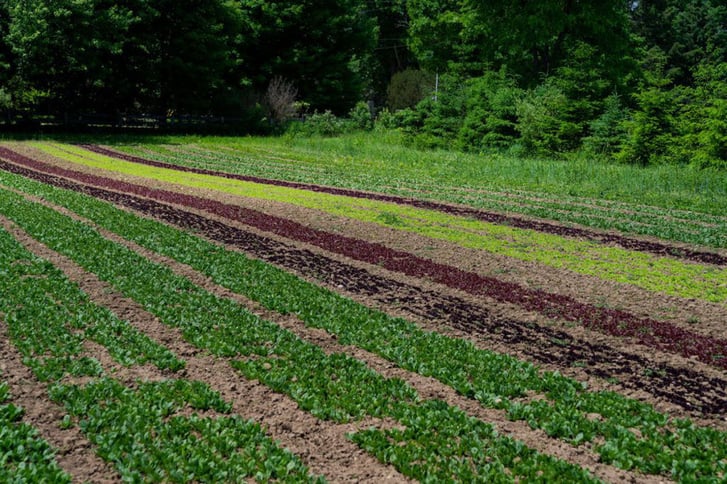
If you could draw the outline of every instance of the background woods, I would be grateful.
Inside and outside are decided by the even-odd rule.
[[[598,157],[639,164],[680,163],[724,167],[727,161],[727,6],[719,0],[550,0],[546,1],[390,0],[261,1],[257,0],[158,0],[5,0],[0,3],[0,104],[6,124],[39,116],[111,115],[198,115],[235,117],[249,131],[284,128],[287,117],[313,117],[312,129],[330,133],[349,128],[372,128],[367,112],[382,129],[400,129],[409,141],[425,147],[454,146],[467,151],[510,150],[517,153],[556,156],[575,151]],[[289,107],[271,106],[276,85],[296,94]],[[336,118],[350,116],[352,123],[336,125]]]

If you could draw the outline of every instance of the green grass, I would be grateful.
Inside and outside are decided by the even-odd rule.
[[[342,182],[375,173],[382,180],[402,181],[409,180],[408,184],[427,182],[448,186],[482,188],[497,190],[523,190],[562,196],[574,196],[650,205],[668,209],[692,210],[717,215],[727,214],[727,172],[700,170],[679,166],[644,167],[606,163],[586,159],[566,160],[531,159],[498,154],[474,155],[448,151],[424,151],[404,146],[395,134],[374,133],[349,135],[332,138],[256,138],[182,137],[161,139],[144,145],[153,148],[160,141],[172,144],[196,144],[209,150],[231,149],[241,154],[266,154],[323,168],[341,177]],[[134,146],[109,140],[118,148],[126,149]]]
[[[265,177],[376,191],[418,198],[454,202],[490,210],[511,212],[606,229],[617,229],[625,233],[646,235],[714,247],[727,247],[727,172],[669,166],[647,167],[607,164],[590,160],[559,161],[518,158],[501,155],[471,155],[442,151],[421,151],[402,146],[394,135],[351,135],[335,138],[202,138],[186,137],[130,141],[114,139],[105,141],[122,151],[173,164],[191,166]]]

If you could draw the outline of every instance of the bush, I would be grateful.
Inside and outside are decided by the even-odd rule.
[[[620,150],[626,140],[626,129],[625,122],[628,118],[628,111],[622,104],[617,94],[612,94],[605,99],[604,104],[604,109],[601,115],[591,122],[589,128],[590,135],[583,140],[583,148],[587,154],[606,156],[612,156]]]
[[[516,112],[515,105],[522,96],[522,90],[517,87],[515,81],[507,76],[505,70],[498,72],[491,72],[482,77],[473,79],[468,82],[466,100],[466,114],[457,136],[457,147],[469,151],[478,151],[489,148],[505,148],[511,146],[518,137]]]
[[[342,134],[346,131],[346,122],[336,116],[330,111],[326,111],[322,113],[315,113],[309,116],[303,121],[292,123],[288,128],[287,133],[293,135],[312,136],[316,135],[321,136],[334,136]]]
[[[373,118],[371,112],[367,103],[359,101],[349,113],[349,119],[353,128],[361,130],[371,130],[373,127]]]
[[[622,149],[616,154],[616,159],[622,162],[638,164],[644,166],[653,164],[683,162],[683,156],[687,156],[684,149],[679,147],[679,121],[684,101],[684,96],[688,94],[684,88],[667,89],[659,87],[650,87],[641,91],[635,96],[638,106],[629,120],[624,123],[627,133]]]
[[[560,89],[550,83],[546,82],[534,89],[527,92],[521,99],[516,102],[517,129],[520,134],[523,147],[529,154],[555,154],[575,149],[580,129],[578,125],[568,120],[568,99]]]

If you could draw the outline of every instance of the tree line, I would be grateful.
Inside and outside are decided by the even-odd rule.
[[[671,162],[724,167],[727,161],[727,4],[722,0],[223,0],[5,0],[0,3],[0,109],[15,116],[64,115],[84,113],[225,115],[243,118],[252,130],[270,125],[278,104],[278,118],[307,112],[343,116],[365,101],[381,126],[402,129],[413,142],[425,146],[455,146],[468,151],[506,150],[553,155],[579,150],[620,161],[644,164]]]

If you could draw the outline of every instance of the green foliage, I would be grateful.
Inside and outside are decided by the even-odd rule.
[[[559,87],[551,83],[546,83],[529,91],[516,103],[517,129],[520,134],[520,141],[528,153],[535,154],[557,154],[574,148],[580,129],[578,125],[568,119],[569,100]]]
[[[295,314],[309,325],[336,334],[339,341],[372,351],[412,371],[434,377],[488,407],[506,410],[510,419],[522,420],[554,437],[576,445],[591,441],[603,460],[622,468],[672,476],[680,480],[705,479],[725,471],[727,449],[723,432],[697,426],[687,421],[672,421],[648,405],[611,392],[587,390],[583,384],[505,355],[477,349],[470,342],[420,330],[413,324],[367,308],[261,262],[157,222],[141,218],[85,196],[54,189],[35,182],[22,182],[18,185],[43,195],[154,251],[189,264],[225,286],[283,314]],[[367,415],[390,416],[406,426],[405,430],[363,431],[351,437],[368,450],[412,477],[439,476],[452,472],[480,476],[501,475],[505,466],[520,476],[571,474],[578,481],[589,478],[577,469],[534,452],[520,443],[494,435],[492,428],[437,400],[418,402],[414,391],[397,380],[385,379],[350,358],[335,354],[327,355],[271,324],[249,317],[225,299],[205,296],[204,292],[164,269],[99,238],[66,218],[23,202],[23,210],[9,215],[47,243],[59,248],[154,311],[163,321],[179,327],[193,343],[221,356],[255,355],[234,363],[243,373],[293,397],[304,408],[324,418],[346,420]],[[546,399],[519,400],[530,392],[542,393]],[[93,253],[101,251],[113,256],[113,265]],[[352,390],[356,388],[371,388],[370,394]],[[31,221],[46,212],[46,220]],[[593,412],[603,418],[592,419]]]
[[[643,165],[681,161],[674,149],[676,141],[675,136],[679,123],[680,95],[684,90],[679,88],[669,89],[653,87],[643,90],[635,95],[638,106],[630,119],[624,123],[628,133],[626,141],[617,156],[617,160]]]
[[[333,138],[205,138],[175,137],[137,145],[120,144],[115,148],[139,156],[144,156],[175,165],[190,166],[270,178],[276,178],[387,193],[458,203],[496,211],[506,211],[633,234],[641,234],[706,246],[727,247],[727,226],[720,216],[727,211],[727,173],[712,170],[664,165],[645,167],[634,165],[607,163],[592,156],[578,156],[563,160],[522,158],[503,153],[465,154],[450,150],[426,151],[403,145],[404,127],[388,132],[378,130],[374,134],[359,133]],[[414,118],[416,113],[405,109],[392,116],[396,122],[404,114]],[[114,143],[129,143],[115,138]],[[174,143],[173,147],[159,143]]]
[[[406,128],[412,136],[415,145],[427,148],[442,148],[450,145],[461,128],[466,110],[467,92],[463,84],[463,79],[459,76],[447,74],[440,76],[439,89],[418,104],[412,116],[405,121]]]
[[[624,124],[628,117],[628,112],[621,102],[620,98],[617,94],[613,94],[604,99],[604,108],[602,113],[590,123],[589,130],[589,135],[583,141],[585,153],[609,157],[620,150],[626,138],[626,128]]]
[[[481,77],[472,79],[468,82],[466,115],[457,136],[457,146],[465,150],[478,151],[490,148],[506,148],[513,144],[518,136],[516,128],[517,124],[516,105],[523,93],[516,85],[515,80],[508,76],[504,69],[497,73],[491,71]]]
[[[203,383],[184,380],[168,380],[160,382],[139,383],[137,388],[131,389],[112,379],[100,379],[84,386],[57,384],[51,390],[51,396],[56,402],[65,406],[70,415],[81,420],[80,426],[91,442],[97,445],[99,456],[115,464],[123,480],[130,482],[219,482],[252,478],[258,481],[279,480],[283,482],[314,482],[307,469],[295,456],[281,449],[267,436],[259,425],[236,416],[200,417],[197,412],[213,410],[225,414],[230,413],[230,405]],[[190,416],[178,415],[187,408],[195,412]]]
[[[368,104],[364,102],[359,102],[351,110],[348,114],[348,118],[354,129],[361,130],[370,130],[373,128],[374,120]]]
[[[691,160],[694,164],[701,167],[727,168],[727,61],[717,65],[701,65],[695,73],[697,84],[694,91],[695,97],[694,102],[697,114],[689,127],[689,132],[696,145],[696,152]]]
[[[347,127],[345,120],[338,117],[330,111],[326,111],[322,113],[317,112],[308,116],[301,122],[294,122],[288,128],[287,133],[291,135],[314,136],[332,136],[339,135],[345,132]]]
[[[55,459],[55,452],[45,440],[41,438],[35,428],[22,422],[24,409],[7,402],[11,398],[8,385],[0,380],[0,481],[11,483],[36,482],[71,483],[71,477],[60,469]]]
[[[376,43],[375,21],[365,14],[366,1],[362,0],[325,0],[321,1],[303,0],[299,1],[279,0],[262,2],[255,0],[244,0],[239,2],[245,17],[252,19],[255,26],[254,39],[242,52],[244,72],[251,76],[253,87],[261,91],[266,88],[268,80],[278,75],[294,83],[302,100],[309,103],[313,111],[330,111],[337,116],[345,115],[361,98],[367,76],[364,65],[369,61]]]
[[[400,379],[385,378],[360,361],[345,355],[327,352],[272,323],[261,320],[231,300],[212,295],[169,270],[99,236],[87,226],[37,204],[19,200],[24,212],[10,214],[5,206],[0,209],[41,241],[65,254],[156,314],[164,323],[179,328],[190,343],[219,357],[232,358],[231,364],[249,378],[257,379],[277,392],[289,395],[302,408],[321,418],[344,422],[365,417],[391,418],[408,426],[405,441],[411,441],[405,460],[423,459],[440,474],[459,467],[461,462],[471,462],[472,467],[466,476],[507,476],[504,468],[491,469],[483,452],[486,447],[491,459],[509,459],[514,446],[522,465],[514,470],[519,475],[568,473],[587,481],[592,478],[587,471],[552,457],[544,456],[509,438],[497,436],[492,427],[441,401],[421,401],[415,390]],[[228,465],[242,475],[250,475],[237,466],[246,460],[230,453],[242,437],[235,431],[232,446],[224,429],[240,421],[233,419],[199,419],[195,416],[181,418],[173,415],[186,405],[196,410],[228,411],[230,407],[204,385],[181,380],[139,384],[136,392],[105,378],[82,387],[59,384],[52,389],[52,398],[66,402],[66,409],[74,416],[83,418],[82,429],[99,447],[104,458],[117,462],[123,475],[131,480],[147,474],[159,479],[183,479],[174,472],[182,471],[187,480],[200,476],[215,482]],[[257,282],[255,286],[279,305],[304,305],[308,295],[299,298],[283,284],[271,286]],[[328,320],[342,329],[358,327],[379,343],[389,335],[381,326],[359,324],[340,312]],[[454,445],[463,434],[482,446],[455,446],[440,456],[439,445],[430,445],[419,451],[419,442],[430,442],[436,429],[441,429],[441,441]],[[160,225],[165,233],[205,245],[205,241]],[[329,315],[331,311],[299,306],[302,315]],[[253,267],[297,281],[272,267],[251,261]],[[336,301],[342,298],[303,282],[302,286]],[[427,342],[414,350],[430,357],[438,355]],[[349,302],[351,308],[387,320],[386,316]],[[106,221],[134,215],[118,211]],[[495,366],[507,365],[511,359],[501,356]],[[410,468],[395,463],[404,474],[412,475]],[[116,439],[106,437],[119,429],[125,429]],[[528,379],[534,376],[531,365],[524,365],[531,370],[522,374]],[[459,341],[458,345],[473,349],[472,344]],[[431,334],[433,340],[446,341],[443,337]],[[102,203],[96,207],[108,210],[111,206]],[[44,229],[49,221],[54,222],[50,231]],[[394,319],[396,325],[414,326]],[[193,247],[182,250],[192,256]],[[225,258],[228,253],[213,249]],[[220,265],[213,272],[225,271]],[[327,303],[319,298],[314,304]],[[355,341],[347,337],[343,344]]]
[[[127,322],[119,319],[108,310],[90,303],[85,295],[49,263],[34,258],[4,231],[0,230],[0,259],[4,267],[11,267],[8,271],[0,272],[0,288],[4,292],[0,302],[0,312],[5,314],[11,338],[39,379],[45,381],[57,380],[67,374],[78,376],[98,376],[101,372],[99,362],[84,356],[82,344],[86,338],[105,347],[116,361],[126,366],[151,362],[161,369],[176,371],[184,368],[184,363],[172,353],[135,329]],[[0,205],[7,204],[7,192],[2,191]]]

